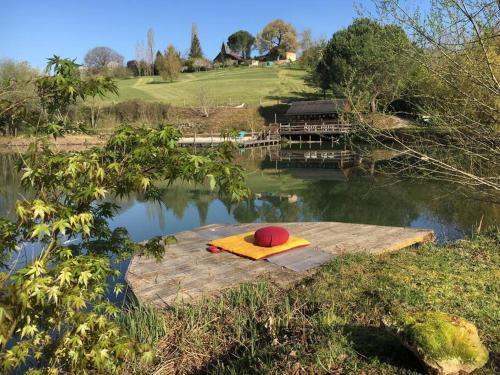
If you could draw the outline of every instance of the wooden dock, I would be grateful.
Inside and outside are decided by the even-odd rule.
[[[306,222],[304,223],[281,223],[292,235],[302,237],[310,241],[311,245],[306,248],[298,249],[272,256],[265,260],[254,261],[226,252],[214,254],[206,251],[206,243],[213,239],[254,230],[265,225],[261,223],[230,225],[220,224],[210,225],[175,234],[177,244],[166,246],[165,256],[159,262],[152,258],[135,256],[131,259],[126,275],[126,280],[130,288],[141,303],[148,303],[163,307],[182,302],[192,302],[204,296],[216,295],[227,289],[246,282],[252,282],[264,278],[283,287],[287,287],[315,271],[317,267],[338,255],[363,252],[374,254],[401,249],[416,244],[434,240],[433,230],[344,223],[336,222]]]
[[[241,148],[254,147],[267,146],[272,145],[276,145],[280,143],[280,137],[272,135],[268,135],[264,137],[254,136],[248,136],[228,139],[217,135],[218,136],[198,136],[184,137],[179,140],[178,143],[180,146],[189,147],[211,147],[219,145],[227,141],[235,142],[237,146]]]
[[[318,121],[314,122],[310,121],[299,122],[295,121],[296,122],[281,123],[277,124],[278,133],[282,136],[305,135],[341,135],[349,133],[353,130],[353,124]]]

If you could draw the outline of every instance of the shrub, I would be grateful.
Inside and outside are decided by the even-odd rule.
[[[113,118],[119,122],[146,122],[155,123],[162,122],[166,120],[171,107],[170,104],[158,102],[148,102],[137,100],[129,100],[104,108],[103,113],[104,116]]]

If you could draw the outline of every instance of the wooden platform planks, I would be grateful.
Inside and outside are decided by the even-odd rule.
[[[252,282],[263,276],[283,287],[288,286],[314,271],[309,268],[329,260],[326,255],[332,256],[357,252],[378,253],[397,250],[411,245],[434,240],[434,233],[430,230],[332,222],[307,222],[305,223],[279,223],[293,235],[309,239],[311,250],[321,252],[321,257],[313,256],[301,263],[291,251],[289,257],[284,254],[271,261],[254,261],[224,252],[215,255],[206,250],[206,244],[210,239],[257,229],[265,225],[256,223],[232,225],[218,224],[206,226],[175,234],[178,244],[167,246],[164,258],[158,262],[151,258],[136,256],[131,259],[126,275],[126,280],[133,293],[143,303],[151,303],[160,307],[176,303],[193,301],[205,295],[218,294],[226,289],[245,282]]]

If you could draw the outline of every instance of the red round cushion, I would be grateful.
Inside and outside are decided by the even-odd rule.
[[[271,247],[281,245],[287,242],[289,238],[289,234],[286,229],[278,226],[269,226],[258,229],[254,234],[254,241],[255,245],[265,247]]]

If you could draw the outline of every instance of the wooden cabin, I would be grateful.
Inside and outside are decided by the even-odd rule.
[[[275,133],[281,136],[322,135],[346,134],[352,130],[352,124],[342,121],[341,114],[350,110],[350,105],[347,99],[334,99],[330,100],[300,101],[291,103],[283,118],[279,120],[276,119],[274,124],[270,124],[270,130]]]
[[[330,100],[326,100],[304,101],[292,102],[285,115],[287,121],[292,123],[295,122],[321,122],[331,120],[337,120],[340,113],[349,111],[350,107],[349,103],[347,99],[334,99]]]

